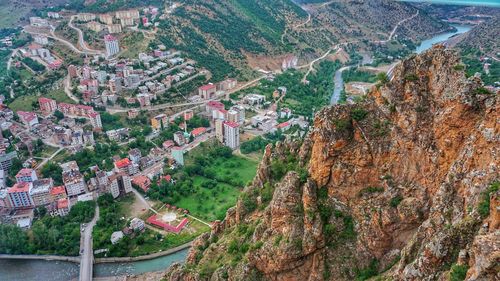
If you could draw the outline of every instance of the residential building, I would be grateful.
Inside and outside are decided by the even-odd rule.
[[[173,158],[177,164],[183,166],[184,164],[184,151],[182,147],[172,147],[171,152]]]
[[[128,113],[128,117],[129,119],[133,119],[139,116],[140,111],[137,109],[132,109],[127,112]]]
[[[129,175],[133,175],[138,173],[139,171],[139,166],[131,161],[127,158],[124,158],[120,160],[114,162],[115,169],[118,173],[119,172]]]
[[[122,194],[126,194],[131,192],[132,190],[132,184],[131,180],[129,176],[123,173],[115,173],[109,177],[109,191],[112,195],[114,199],[118,197]]]
[[[0,189],[0,210],[5,209],[3,208],[10,209],[11,207],[8,193],[8,189]]]
[[[182,131],[178,131],[174,133],[174,142],[179,146],[184,146],[182,145],[186,144],[186,139],[183,132]]]
[[[83,22],[87,22],[92,21],[96,19],[96,15],[92,13],[79,13],[76,15],[76,19],[79,21]]]
[[[36,180],[31,184],[33,185],[31,190],[30,191],[30,195],[32,199],[35,206],[35,207],[44,206],[49,204],[53,202],[52,197],[50,192],[52,187],[53,187],[53,182],[52,178],[45,178],[43,179]]]
[[[168,152],[169,152],[171,148],[175,146],[175,145],[174,141],[170,140],[166,140],[162,145],[163,149],[164,149]]]
[[[105,41],[106,55],[107,57],[111,57],[116,54],[120,52],[118,40],[112,35],[108,34],[109,35],[105,35],[104,40]]]
[[[237,111],[230,109],[232,110],[227,111],[227,120],[230,122],[239,123],[239,113]]]
[[[48,42],[48,38],[45,36],[41,35],[37,35],[33,37],[35,38],[34,39],[35,43],[42,45],[46,45],[50,42]]]
[[[62,198],[57,200],[57,214],[62,217],[68,215],[70,211],[70,200],[67,198]]]
[[[34,207],[34,203],[30,195],[30,192],[32,188],[32,182],[18,182],[12,187],[8,189],[9,201],[11,207],[15,209],[32,208]]]
[[[216,85],[212,84],[209,84],[199,87],[198,92],[200,97],[206,100],[211,99],[214,97],[215,97],[216,89]]]
[[[215,122],[215,132],[217,140],[218,140],[222,143],[224,143],[224,120],[222,119],[216,119]]]
[[[119,242],[124,236],[123,232],[121,231],[115,231],[117,232],[113,232],[111,236],[110,240],[113,245]]]
[[[109,25],[113,24],[113,16],[109,14],[100,14],[99,17],[99,21],[104,24]]]
[[[55,100],[43,97],[38,98],[40,109],[41,110],[43,114],[47,115],[52,113],[56,111],[57,109],[57,104]]]
[[[51,200],[54,202],[55,202],[60,199],[65,198],[67,198],[67,195],[66,190],[64,186],[55,186],[50,189]]]
[[[134,9],[130,10],[126,10],[116,11],[115,15],[117,19],[127,18],[138,19],[140,18],[139,11]]]
[[[207,129],[208,128],[203,127],[199,127],[194,129],[191,131],[191,135],[194,137],[197,137],[205,133],[206,133]]]
[[[37,172],[33,169],[27,168],[22,168],[16,175],[16,180],[18,183],[23,182],[33,182],[38,179],[36,173]]]
[[[47,12],[47,17],[54,19],[58,19],[61,18],[60,14],[57,12]]]
[[[92,112],[88,114],[91,123],[94,129],[98,130],[102,129],[102,123],[101,118],[99,113],[92,111]]]
[[[248,94],[250,95],[246,95],[243,99],[244,102],[252,106],[259,105],[263,104],[265,101],[265,97],[264,95],[252,94]]]
[[[236,87],[237,85],[237,80],[235,79],[227,79],[219,83],[219,90],[225,91],[230,90]]]
[[[131,149],[128,154],[129,154],[129,159],[134,163],[138,163],[140,160],[142,156],[141,151],[137,148],[133,148],[135,149]]]
[[[6,151],[1,151],[3,152],[0,152],[0,169],[1,169],[6,172],[8,172],[12,165],[12,159],[17,158],[17,153],[18,152],[14,151],[7,153],[4,152]]]
[[[104,27],[103,26],[103,25],[98,22],[94,21],[91,21],[86,24],[87,28],[97,33],[102,31]]]
[[[86,192],[86,184],[83,176],[80,172],[77,164],[74,160],[60,165],[63,171],[62,176],[63,180],[66,190],[68,196],[74,196],[82,194]]]
[[[108,24],[107,27],[109,33],[111,34],[115,34],[120,33],[122,32],[122,28],[121,24]]]
[[[144,221],[138,218],[133,218],[130,223],[130,228],[134,230],[135,231],[140,231],[144,230],[145,226],[145,225]]]
[[[167,126],[168,128],[168,116],[164,114],[161,114],[156,116],[151,119],[151,126],[154,131],[159,131],[165,129]]]
[[[227,120],[228,116],[228,111],[224,109],[217,109],[212,111],[212,119],[220,119]]]
[[[298,59],[297,57],[293,55],[290,55],[286,57],[285,58],[282,62],[282,70],[284,71],[288,69],[295,68],[296,68],[298,63]]]
[[[143,190],[146,193],[151,185],[151,180],[147,177],[143,175],[140,175],[133,178],[132,183]]]
[[[132,18],[121,18],[120,21],[120,23],[122,27],[123,29],[123,27],[132,26],[134,25],[134,19]]]
[[[31,17],[29,18],[30,24],[31,26],[38,27],[45,27],[49,26],[48,21],[39,17]]]
[[[224,121],[224,135],[225,145],[233,149],[234,149],[238,148],[240,144],[239,129],[239,124],[234,122],[230,122],[226,121],[225,123]]]
[[[17,113],[21,122],[30,128],[39,123],[37,115],[33,112],[17,111]]]
[[[188,121],[194,117],[194,113],[193,110],[186,110],[185,112],[184,110],[183,116],[185,121]]]
[[[291,117],[292,111],[288,108],[282,108],[279,112],[279,117],[282,118],[289,118]]]
[[[231,110],[236,111],[238,113],[238,117],[236,122],[240,124],[244,124],[245,120],[245,109],[244,107],[239,105],[236,105],[231,107]]]

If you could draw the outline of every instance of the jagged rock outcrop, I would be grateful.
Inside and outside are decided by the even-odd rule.
[[[349,280],[356,278],[363,279],[378,275],[384,280],[448,280],[453,263],[466,268],[468,280],[494,280],[499,278],[500,242],[498,192],[500,135],[498,93],[483,92],[480,80],[466,78],[463,72],[454,67],[460,63],[459,57],[451,50],[436,47],[425,53],[405,60],[395,68],[390,82],[375,89],[359,104],[325,108],[317,114],[312,130],[303,142],[278,143],[273,149],[268,147],[253,183],[245,189],[235,208],[229,210],[224,221],[216,224],[211,234],[198,239],[191,251],[185,265],[172,267],[165,277],[169,280]]]

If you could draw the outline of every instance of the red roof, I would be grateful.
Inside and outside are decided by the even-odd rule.
[[[94,111],[93,111],[89,113],[88,114],[89,117],[94,118],[99,115],[100,115],[100,114]]]
[[[239,126],[239,124],[235,122],[226,121],[225,123],[224,121],[224,124],[229,126],[233,128],[238,128]]]
[[[17,183],[7,191],[10,193],[23,192],[29,192],[30,184],[32,183],[26,182],[19,182],[21,183]]]
[[[25,168],[21,169],[16,175],[16,179],[18,177],[30,177],[32,174],[33,169]]]
[[[115,166],[120,169],[120,168],[124,168],[130,165],[131,163],[129,159],[128,158],[124,158],[124,159],[119,160],[115,162]]]
[[[206,84],[208,85],[204,85],[199,88],[200,90],[205,91],[210,90],[216,87],[214,84]]]
[[[157,219],[155,214],[147,219],[147,222],[151,224],[164,229],[164,230],[176,233],[179,233],[184,227],[188,222],[188,220],[189,219],[185,218],[176,226],[175,227],[162,221],[158,220]]]
[[[50,191],[51,195],[55,196],[61,194],[65,194],[66,192],[65,187],[63,186],[55,186],[57,187],[53,187]]]
[[[204,127],[200,127],[193,129],[191,132],[192,135],[194,136],[198,136],[206,132],[208,130]]]
[[[276,125],[276,127],[281,129],[289,126],[290,124],[290,122],[286,121],[288,122],[279,123],[281,124]]]
[[[113,35],[109,34],[104,36],[105,41],[115,41],[116,39]]]
[[[52,99],[47,98],[43,97],[40,97],[38,101],[40,102],[38,103],[49,103],[55,101]]]
[[[68,208],[69,204],[69,199],[65,198],[64,198],[57,200],[57,208],[60,209],[64,209]]]
[[[224,108],[224,104],[218,101],[209,101],[207,104],[207,106],[216,108],[220,109],[221,108],[223,109]]]
[[[133,178],[132,183],[138,186],[146,192],[147,192],[151,184],[151,182],[149,178],[145,176],[141,175],[140,175]]]
[[[167,141],[163,142],[162,146],[165,148],[170,148],[174,146],[175,146],[175,145],[174,141],[170,140],[165,140]]]

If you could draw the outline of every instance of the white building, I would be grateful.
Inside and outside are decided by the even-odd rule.
[[[224,137],[225,145],[233,149],[234,149],[238,148],[240,144],[239,129],[239,124],[234,122],[230,122],[226,121],[225,123],[224,121]]]
[[[42,45],[47,45],[48,43],[48,38],[45,36],[41,35],[38,35],[34,36],[34,39],[35,43]]]
[[[106,50],[106,56],[109,57],[110,57],[120,52],[118,40],[112,35],[109,34],[104,37]]]
[[[95,112],[91,112],[90,114],[89,112],[89,117],[92,125],[94,129],[102,129],[102,123],[101,118],[99,113]]]

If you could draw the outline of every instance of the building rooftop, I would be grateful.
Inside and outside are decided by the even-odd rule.
[[[21,177],[28,177],[32,176],[33,169],[28,168],[24,168],[22,169],[16,174],[16,178]]]
[[[57,200],[57,209],[64,209],[68,208],[70,203],[69,199],[65,198],[64,198]]]
[[[61,194],[65,194],[66,192],[65,187],[63,186],[54,186],[56,187],[52,187],[51,191],[50,189],[50,194],[54,196]]]
[[[199,89],[204,91],[212,89],[216,87],[214,84],[206,84],[208,85],[204,85],[199,88]]]
[[[234,122],[227,121],[225,122],[224,123],[224,124],[230,127],[234,128],[238,128],[239,126],[239,124]]]
[[[19,182],[21,183],[17,183],[7,191],[10,193],[23,192],[29,192],[32,185],[31,183],[27,182]]]
[[[115,162],[115,166],[118,168],[123,168],[129,166],[131,163],[130,159],[126,158],[124,158]]]

